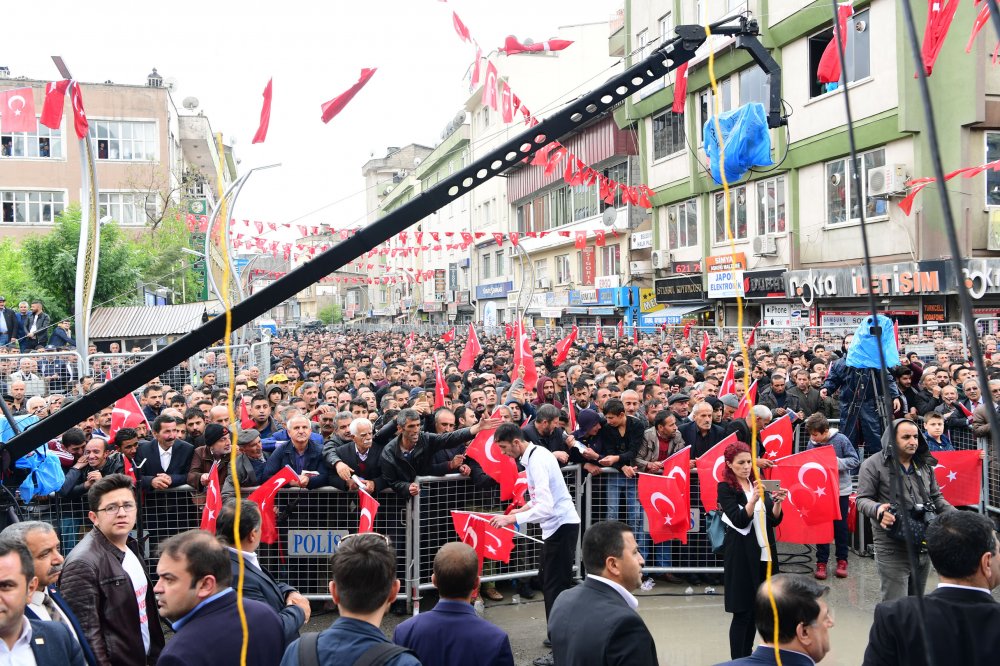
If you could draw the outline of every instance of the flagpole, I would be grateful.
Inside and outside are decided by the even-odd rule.
[[[540,544],[544,544],[543,540],[539,539],[506,527],[496,527],[496,529],[500,529],[535,542]],[[452,510],[453,513],[468,515],[473,518],[486,522],[490,522],[488,519],[484,518],[482,514],[466,511]],[[498,517],[502,514],[485,514]]]

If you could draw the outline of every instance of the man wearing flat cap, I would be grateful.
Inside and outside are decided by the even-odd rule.
[[[218,475],[220,484],[224,483],[229,472],[229,459],[231,448],[231,431],[226,427],[216,423],[210,423],[205,428],[204,437],[205,445],[195,448],[192,458],[191,466],[187,476],[187,483],[197,491],[193,499],[195,504],[200,506],[204,503],[205,491],[213,464],[219,464]]]
[[[263,449],[259,432],[252,428],[241,431],[237,440],[238,450],[235,462],[237,478],[240,484],[241,489],[259,486],[264,477],[267,455]],[[235,496],[235,488],[232,477],[228,476],[223,484],[222,496],[225,501]],[[241,491],[241,495],[245,496],[248,494]]]
[[[670,395],[668,399],[668,408],[674,414],[678,426],[686,424],[690,422],[689,414],[690,412],[690,396],[685,393],[681,392]]]

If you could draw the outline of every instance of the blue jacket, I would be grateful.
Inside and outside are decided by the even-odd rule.
[[[328,468],[322,455],[322,444],[310,439],[306,449],[304,460],[301,470],[297,468],[295,462],[296,452],[294,446],[289,442],[279,445],[268,459],[264,473],[264,478],[259,480],[262,484],[279,472],[286,465],[300,473],[304,471],[315,471],[319,474],[311,478],[308,484],[310,490],[328,485]]]
[[[832,363],[828,376],[822,386],[827,392],[828,396],[832,396],[839,388],[840,392],[840,402],[842,406],[848,406],[855,405],[855,409],[860,408],[860,403],[873,400],[876,396],[876,386],[880,384],[877,371],[855,368],[847,366],[846,359],[838,359]],[[897,399],[900,395],[895,379],[891,373],[887,373],[887,378],[890,396]],[[861,394],[856,401],[855,394],[859,390]]]
[[[830,445],[834,447],[838,463],[839,479],[839,496],[849,496],[852,491],[852,474],[860,467],[861,461],[857,449],[846,436],[838,432],[833,434],[827,444],[819,445],[810,438],[807,450],[822,446]]]
[[[52,600],[65,616],[73,627],[74,632],[82,650],[85,661],[88,666],[97,666],[97,660],[88,642],[78,619],[64,599],[55,588],[51,587],[48,590],[48,594]],[[30,606],[25,606],[25,616],[32,620],[37,620],[42,621]]]
[[[488,621],[477,616],[472,606],[461,601],[452,601],[441,599],[431,610],[408,619],[396,627],[393,637],[393,643],[412,649],[423,664],[461,664],[465,666],[513,666],[514,662],[509,638],[503,630]]]
[[[169,641],[161,653],[157,662],[157,666],[220,666],[224,664],[239,664],[242,641],[242,632],[235,590],[230,592],[198,608],[177,631],[174,638]],[[285,643],[280,624],[274,611],[263,603],[245,598],[243,602],[248,627],[250,627],[247,660],[247,666],[274,666],[280,659]]]
[[[32,632],[31,647],[36,662],[39,666],[53,664],[69,666],[85,666],[86,663],[80,645],[75,641],[67,628],[59,622],[48,622],[29,618]]]
[[[360,656],[374,644],[388,641],[378,628],[364,621],[341,617],[328,629],[320,634],[318,640],[319,666],[337,666],[353,664]],[[385,666],[421,666],[421,662],[411,654],[401,654],[389,660]],[[281,661],[281,666],[298,666],[298,639],[287,648]]]
[[[923,435],[928,445],[930,451],[951,451],[955,450],[953,445],[947,432],[943,433],[940,440],[935,440],[925,431],[923,431]]]
[[[294,587],[285,583],[281,583],[272,578],[269,573],[255,567],[248,562],[244,561],[244,584],[243,588],[244,598],[259,601],[267,605],[278,614],[284,638],[284,645],[288,644],[299,637],[299,631],[305,622],[304,610],[294,605],[286,605],[285,599],[289,593],[296,591]],[[234,550],[228,549],[234,582],[238,579],[239,571],[238,556]]]
[[[750,656],[718,664],[715,666],[754,666],[775,665],[776,661],[773,647],[758,646]],[[782,649],[780,653],[783,666],[815,666],[815,662],[806,654]]]

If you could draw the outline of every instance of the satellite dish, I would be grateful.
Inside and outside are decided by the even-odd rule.
[[[602,223],[607,227],[612,227],[615,223],[619,214],[617,210],[614,206],[610,206],[606,208],[602,214]]]
[[[190,96],[192,97],[187,97],[182,101],[182,105],[185,109],[192,110],[196,109],[199,105],[199,101],[196,97]]]
[[[459,126],[465,122],[466,118],[466,110],[459,110],[454,118],[452,122],[457,126]]]
[[[418,157],[415,157],[413,161],[414,167],[418,166],[423,162],[422,158]]]

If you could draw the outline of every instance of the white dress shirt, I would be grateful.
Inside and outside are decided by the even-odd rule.
[[[53,600],[46,594],[44,590],[36,590],[31,596],[31,600],[28,606],[35,612],[39,619],[46,621],[52,621],[61,623],[68,629],[73,637],[79,642],[79,638],[74,627],[67,617]],[[56,611],[56,615],[51,614],[45,604],[47,597],[51,606]]]
[[[542,530],[543,539],[547,539],[560,527],[565,524],[580,524],[580,519],[557,462],[552,452],[534,444],[528,444],[520,459],[521,464],[525,468],[530,499],[523,510],[515,514],[518,524],[538,522]]]
[[[609,586],[619,593],[620,595],[633,610],[637,610],[638,606],[638,601],[634,595],[633,595],[620,584],[612,580],[596,575],[587,573],[587,578],[603,583]]]
[[[22,630],[20,635],[12,648],[8,648],[6,641],[0,640],[0,665],[5,666],[38,666],[31,646],[32,632],[30,622],[27,617],[22,617]]]
[[[158,444],[161,467],[164,473],[166,473],[171,461],[172,457],[172,446],[168,449],[165,450]]]

